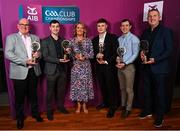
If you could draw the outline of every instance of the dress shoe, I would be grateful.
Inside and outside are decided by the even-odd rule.
[[[142,111],[139,115],[140,120],[141,119],[144,119],[150,117],[152,117],[152,114],[146,111]]]
[[[17,129],[22,129],[24,126],[24,120],[17,120]]]
[[[36,119],[37,122],[43,122],[44,121],[42,117],[40,116],[36,116],[38,117],[34,117],[32,118]]]
[[[132,112],[127,110],[122,112],[122,116],[120,117],[124,118],[127,118],[131,113]]]
[[[67,108],[62,108],[58,110],[60,111],[58,112],[65,114],[69,114],[69,111],[65,109]]]
[[[54,119],[53,114],[53,112],[52,111],[48,111],[47,114],[47,118],[50,122],[51,121]]]
[[[162,125],[164,121],[163,116],[157,116],[154,122],[154,126],[158,128],[163,126]]]
[[[106,116],[107,118],[111,118],[114,117],[115,111],[110,109],[107,114]]]
[[[108,107],[104,104],[99,104],[101,105],[96,106],[97,111],[98,110]]]
[[[40,116],[39,116],[35,118],[37,122],[43,122],[44,121],[42,117]]]

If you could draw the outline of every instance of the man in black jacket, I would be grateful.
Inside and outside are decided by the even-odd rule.
[[[107,32],[107,29],[108,25],[106,20],[102,18],[97,21],[97,30],[99,34],[99,35],[95,37],[92,41],[94,50],[94,54],[96,61],[96,73],[97,77],[101,90],[103,101],[103,103],[96,108],[100,108],[99,109],[107,107],[109,108],[107,115],[108,119],[109,118],[113,117],[116,109],[117,103],[117,94],[116,96],[117,90],[117,85],[115,84],[117,79],[117,74],[115,66],[116,60],[116,52],[118,45],[117,37],[114,35]]]

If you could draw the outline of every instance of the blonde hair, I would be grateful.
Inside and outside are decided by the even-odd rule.
[[[82,25],[83,27],[83,37],[86,37],[87,35],[87,30],[85,24],[81,22],[78,22],[78,23],[74,25],[74,37],[78,36],[77,35],[76,29],[78,25]]]

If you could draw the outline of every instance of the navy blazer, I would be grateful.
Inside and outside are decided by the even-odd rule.
[[[166,27],[160,25],[159,29],[155,37],[152,47],[150,51],[150,58],[154,58],[155,59],[155,63],[150,65],[150,68],[153,73],[157,74],[164,73],[168,73],[170,71],[169,58],[170,58],[173,46],[172,31]],[[150,36],[149,35],[148,30],[150,29],[146,29],[143,34],[141,39],[144,40],[148,40]]]

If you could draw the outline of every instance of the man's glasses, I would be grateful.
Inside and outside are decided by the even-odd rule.
[[[20,26],[29,27],[31,25],[27,24],[19,24]]]

